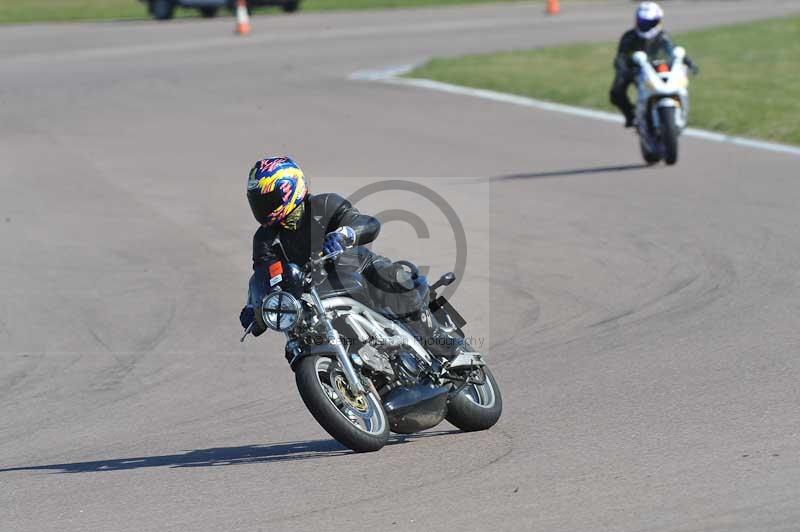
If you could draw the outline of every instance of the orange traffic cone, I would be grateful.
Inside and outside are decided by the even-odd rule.
[[[546,11],[547,13],[552,15],[557,14],[560,12],[560,8],[559,1],[557,0],[547,0],[547,6]]]
[[[236,18],[237,20],[235,32],[240,35],[247,35],[250,31],[250,23],[246,0],[237,0],[236,13]]]

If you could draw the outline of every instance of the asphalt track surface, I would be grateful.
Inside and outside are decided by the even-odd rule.
[[[616,37],[629,20],[630,2],[573,4],[556,18],[546,18],[537,4],[256,18],[251,37],[232,37],[232,20],[19,26],[0,30],[0,531],[46,531],[463,530],[790,531],[800,523],[800,335],[798,331],[800,244],[798,158],[685,138],[677,167],[642,168],[634,137],[616,125],[425,90],[346,80],[352,71],[405,64],[436,56]],[[250,268],[251,220],[242,191],[248,166],[263,154],[291,153],[311,176],[313,190],[349,192],[387,178],[409,179],[438,191],[458,213],[467,233],[467,268],[453,301],[470,321],[468,332],[483,341],[505,396],[505,415],[492,431],[464,435],[446,424],[416,437],[396,438],[380,453],[353,455],[330,440],[302,406],[276,334],[240,344],[237,318]],[[434,273],[450,268],[456,251],[449,225],[433,204],[410,192],[383,190],[358,205],[391,218],[400,208],[423,219],[431,238],[419,238],[407,223],[388,220],[375,250],[430,265]],[[797,1],[669,2],[669,26],[678,29],[796,12]]]

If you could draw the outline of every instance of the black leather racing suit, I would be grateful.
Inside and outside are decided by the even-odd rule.
[[[306,264],[309,260],[320,256],[325,235],[343,226],[350,226],[356,233],[355,247],[345,251],[333,265],[329,263],[327,285],[334,288],[346,288],[346,281],[354,276],[361,279],[376,309],[392,317],[418,321],[419,312],[423,310],[428,294],[427,280],[423,277],[412,276],[389,259],[373,253],[363,246],[376,239],[380,231],[380,222],[374,217],[362,214],[345,199],[335,193],[310,195],[304,201],[304,212],[296,229],[290,230],[279,227],[260,227],[253,237],[253,263],[254,273],[249,281],[248,304],[256,309],[272,289],[269,267],[277,262],[286,260],[299,266]],[[253,333],[257,335],[264,331],[254,328]]]
[[[447,357],[456,356],[463,343],[463,338],[453,336],[439,324],[428,308],[429,288],[425,276],[409,275],[406,269],[386,258],[373,253],[363,246],[376,239],[380,231],[380,222],[372,216],[362,214],[340,195],[332,194],[308,195],[304,202],[304,211],[295,231],[277,227],[259,227],[253,238],[253,273],[249,283],[248,304],[257,309],[264,297],[272,290],[269,269],[275,262],[285,260],[301,266],[313,258],[320,256],[325,235],[343,226],[352,227],[356,234],[355,247],[344,252],[335,265],[328,268],[328,283],[332,286],[344,286],[343,280],[354,274],[363,280],[375,309],[394,319],[403,321],[413,334],[426,343],[434,353]],[[257,336],[265,331],[255,321],[252,333]]]
[[[295,230],[289,230],[278,227],[260,227],[256,232],[253,239],[253,265],[254,273],[250,280],[249,287],[248,304],[257,306],[270,290],[268,269],[271,264],[284,259],[303,267],[311,258],[320,256],[325,235],[343,226],[348,226],[354,229],[356,236],[355,246],[362,246],[375,240],[380,232],[380,222],[372,216],[362,214],[345,199],[337,194],[308,195],[304,202],[304,212],[301,220]],[[346,253],[358,255],[363,262],[371,263],[380,258],[364,248],[357,248]]]
[[[626,122],[631,123],[634,117],[634,107],[630,101],[627,94],[628,87],[634,82],[637,71],[632,59],[633,53],[639,51],[644,51],[651,60],[656,59],[671,60],[675,45],[667,32],[662,31],[655,37],[651,39],[645,39],[639,36],[635,29],[631,29],[623,34],[619,42],[617,54],[614,60],[615,76],[610,91],[610,100],[625,116]],[[687,55],[683,60],[689,68],[694,68],[694,64]]]

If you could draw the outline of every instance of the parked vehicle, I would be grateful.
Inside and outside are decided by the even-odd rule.
[[[678,157],[678,137],[687,125],[689,106],[687,67],[684,63],[685,49],[677,46],[673,52],[672,65],[662,61],[651,62],[646,53],[640,51],[633,54],[633,61],[640,67],[637,82],[638,97],[636,111],[637,127],[642,155],[647,163],[654,164],[663,159],[667,165],[676,164]]]
[[[377,311],[360,274],[330,282],[325,267],[326,262],[337,258],[343,252],[335,252],[300,267],[291,263],[282,268],[282,276],[289,286],[267,295],[256,311],[256,320],[266,328],[282,332],[286,335],[285,355],[295,373],[296,385],[305,405],[319,424],[340,443],[358,452],[376,451],[385,445],[390,433],[415,433],[435,426],[446,419],[461,430],[472,431],[486,430],[497,422],[502,412],[502,398],[497,382],[479,353],[463,349],[454,360],[438,356],[399,321]],[[436,289],[455,282],[455,274],[448,273],[430,287],[428,306],[439,322],[444,324],[449,334],[465,339],[461,328],[467,323],[443,297],[436,295]]]
[[[173,18],[176,7],[196,8],[204,18],[214,17],[218,12],[220,8],[226,8],[233,12],[235,11],[236,4],[235,0],[140,0],[147,3],[149,12],[155,19],[162,20],[167,20]],[[293,12],[299,10],[300,0],[248,0],[247,4],[249,8],[266,6],[275,6],[280,7],[286,12]]]

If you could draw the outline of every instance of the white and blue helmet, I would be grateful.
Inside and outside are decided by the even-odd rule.
[[[652,39],[658,35],[662,30],[661,22],[664,15],[662,8],[655,2],[645,1],[638,6],[636,13],[636,32],[641,38],[648,39]]]

